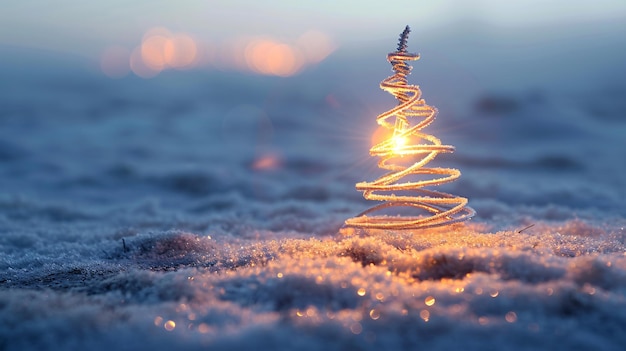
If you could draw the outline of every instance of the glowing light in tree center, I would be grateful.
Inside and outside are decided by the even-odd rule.
[[[395,154],[401,155],[403,150],[404,146],[408,144],[408,139],[406,136],[402,135],[394,135],[393,138],[394,150],[393,148]]]

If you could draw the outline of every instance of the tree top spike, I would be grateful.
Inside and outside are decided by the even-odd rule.
[[[408,36],[410,32],[410,27],[407,25],[404,30],[401,34],[399,38],[398,49],[397,47],[397,52],[407,52],[407,46]]]

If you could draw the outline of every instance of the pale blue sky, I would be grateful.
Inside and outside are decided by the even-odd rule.
[[[206,40],[217,40],[245,34],[264,34],[287,39],[296,37],[309,29],[318,29],[326,32],[341,42],[375,40],[389,37],[389,31],[395,32],[405,24],[421,29],[462,20],[475,20],[498,26],[517,27],[551,24],[570,24],[578,22],[626,19],[626,0],[569,1],[565,0],[528,0],[524,1],[478,0],[471,1],[457,0],[427,1],[421,0],[370,1],[342,0],[302,0],[296,1],[274,0],[186,0],[182,1],[148,0],[128,1],[124,0],[94,1],[64,0],[5,1],[0,12],[0,44],[40,48],[89,56],[96,55],[105,47],[112,44],[135,45],[147,29],[156,26],[164,26],[176,31],[184,31]]]

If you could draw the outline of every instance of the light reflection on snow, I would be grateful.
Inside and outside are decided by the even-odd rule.
[[[420,311],[420,318],[427,322],[430,320],[430,312],[428,310],[424,309]]]
[[[505,316],[505,320],[510,323],[515,323],[517,320],[517,314],[513,311],[508,311]]]
[[[148,261],[152,272],[130,271],[124,276],[137,291],[125,296],[125,306],[131,306],[148,294],[162,296],[161,312],[150,320],[159,330],[173,332],[172,337],[193,333],[209,346],[222,341],[226,334],[236,335],[246,330],[279,326],[286,323],[297,330],[322,330],[330,326],[340,326],[337,338],[357,337],[364,341],[374,343],[387,338],[401,338],[394,329],[385,327],[424,323],[415,331],[419,337],[426,337],[433,325],[460,326],[450,330],[456,335],[486,327],[506,333],[513,330],[536,333],[554,331],[552,319],[572,318],[575,314],[591,312],[586,308],[580,309],[580,302],[592,306],[611,297],[615,307],[622,305],[615,291],[624,285],[616,278],[626,262],[620,250],[611,261],[599,256],[567,258],[536,253],[523,247],[513,250],[505,249],[515,235],[519,243],[528,237],[525,233],[508,233],[490,234],[490,238],[468,231],[461,235],[449,235],[444,231],[433,231],[426,235],[408,235],[404,237],[388,234],[376,236],[274,240],[232,240],[214,235],[210,241],[205,234],[194,235],[187,232],[160,236],[140,235],[126,239],[127,256],[135,268],[156,252],[165,253],[171,258]],[[560,238],[558,245],[579,245],[577,236]],[[454,270],[467,272],[467,265],[473,269],[471,273],[457,275],[449,273]],[[186,255],[186,260],[173,262],[178,253]],[[599,271],[593,275],[588,274],[589,266]],[[569,284],[567,279],[577,279],[581,284]],[[178,269],[160,273],[171,265]],[[372,264],[371,257],[384,257]],[[600,239],[588,237],[589,243]]]
[[[176,327],[176,323],[174,321],[170,320],[169,319],[166,323],[165,321],[164,328],[168,331],[173,331]]]
[[[371,309],[369,313],[371,319],[376,320],[379,318],[380,318],[380,311],[376,309]]]

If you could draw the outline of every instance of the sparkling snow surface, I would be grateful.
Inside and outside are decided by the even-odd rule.
[[[622,350],[626,342],[626,103],[626,85],[601,74],[576,89],[564,82],[558,89],[526,88],[497,94],[464,81],[468,95],[459,97],[454,72],[441,67],[415,69],[409,81],[420,85],[427,101],[441,112],[429,131],[458,150],[437,160],[439,165],[462,169],[462,178],[444,190],[468,197],[479,215],[469,223],[444,228],[401,232],[341,229],[344,220],[370,206],[353,187],[357,181],[375,179],[379,171],[367,152],[375,126],[374,117],[395,102],[376,86],[390,72],[383,54],[371,51],[373,68],[362,63],[343,71],[328,63],[294,78],[253,77],[231,72],[171,72],[150,80],[109,80],[71,66],[31,72],[27,63],[4,69],[0,98],[0,350],[74,349],[79,350],[452,350]]]

